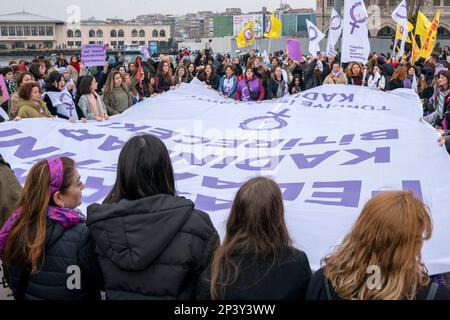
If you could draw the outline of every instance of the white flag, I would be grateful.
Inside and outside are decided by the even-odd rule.
[[[370,45],[367,24],[368,16],[364,1],[360,0],[346,0],[344,8],[344,20],[342,44],[342,62],[355,62],[366,63],[370,52]]]
[[[54,107],[56,107],[58,114],[65,116],[68,118],[74,118],[75,120],[79,120],[75,105],[72,96],[66,88],[62,91],[58,92],[48,92],[46,93],[51,100]]]
[[[406,40],[408,36],[408,30],[407,9],[407,5],[405,0],[403,0],[399,5],[394,11],[392,14],[392,18],[397,24],[401,26],[402,30],[402,36],[400,50],[399,55],[403,57],[405,46]]]
[[[309,52],[315,57],[320,50],[319,42],[325,37],[325,34],[318,29],[314,24],[307,19],[306,20],[309,37]]]
[[[330,25],[328,37],[326,53],[329,55],[336,56],[335,46],[342,32],[343,25],[343,21],[341,17],[339,15],[333,7],[332,12],[330,19]]]
[[[418,90],[418,87],[417,78],[414,74],[412,84],[411,90],[412,88],[417,94]]]

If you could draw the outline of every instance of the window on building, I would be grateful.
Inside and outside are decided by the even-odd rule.
[[[378,35],[378,37],[383,38],[390,38],[394,36],[395,36],[395,34],[394,29],[388,26],[386,26],[379,30]]]
[[[101,30],[97,30],[97,38],[103,38],[103,31]]]
[[[124,45],[124,41],[119,41],[118,44],[119,47],[123,47]]]
[[[103,44],[103,41],[97,41],[97,44]]]
[[[134,39],[136,36],[137,38],[138,34],[137,30],[132,30],[131,35]]]
[[[31,35],[34,36],[39,36],[39,31],[37,26],[32,26],[31,29]]]
[[[165,30],[161,30],[159,35],[161,36],[159,37],[166,37],[166,33]]]
[[[124,31],[123,30],[119,30],[118,33],[118,37],[123,38],[124,36]]]
[[[73,47],[74,46],[74,42],[72,41],[68,41],[67,44],[68,47]]]
[[[8,27],[4,26],[2,26],[1,29],[1,36],[6,37],[4,36],[8,36]]]
[[[76,30],[75,33],[75,37],[80,38],[81,36],[81,31],[80,30]]]
[[[433,0],[433,5],[436,6],[441,6],[441,0]]]
[[[158,31],[157,30],[153,30],[152,35],[153,38],[157,38],[158,36]]]
[[[24,26],[24,36],[30,36],[31,34],[30,26]]]
[[[16,34],[16,30],[15,26],[9,26],[9,36],[15,36]]]
[[[132,45],[138,45],[138,41],[132,41]]]
[[[444,0],[444,6],[446,7],[450,7],[450,0]]]
[[[437,35],[439,39],[450,39],[450,31],[443,27],[439,27],[438,30]]]
[[[73,38],[74,37],[74,33],[73,30],[68,30],[67,33],[67,37],[69,38]]]
[[[144,30],[140,30],[139,33],[139,37],[145,37],[145,31]]]
[[[75,44],[76,47],[81,47],[82,45],[81,41],[76,41]]]
[[[46,29],[46,35],[49,36],[53,36],[54,34],[53,26],[47,26]]]
[[[96,34],[94,30],[90,30],[89,33],[89,37],[91,38],[95,38]]]
[[[334,2],[336,1],[332,0],[327,0],[327,6],[330,7],[334,7]]]
[[[110,36],[114,38],[117,37],[117,32],[115,30],[111,30],[110,35]]]
[[[23,26],[16,26],[16,32],[17,36],[23,36],[24,33]]]
[[[144,44],[145,46],[145,41],[139,41],[139,45],[143,46]]]
[[[96,42],[94,41],[89,41],[89,44],[96,44]]]
[[[45,26],[39,26],[39,36],[45,36],[46,33]]]
[[[116,47],[117,45],[117,41],[112,41],[111,44],[111,46]]]

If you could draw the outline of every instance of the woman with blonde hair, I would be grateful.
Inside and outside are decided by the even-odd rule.
[[[404,82],[406,79],[408,70],[406,66],[399,66],[395,71],[390,81],[389,86],[390,90],[396,90],[394,89],[404,88]]]
[[[450,290],[431,281],[426,268],[421,259],[421,252],[424,241],[430,239],[432,232],[432,221],[427,207],[409,191],[399,191],[397,192],[385,192],[373,198],[367,202],[349,234],[344,239],[341,245],[330,255],[322,261],[323,267],[314,274],[308,289],[307,299],[316,300],[428,300],[450,299]]]

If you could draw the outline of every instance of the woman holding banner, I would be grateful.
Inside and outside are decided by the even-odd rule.
[[[220,78],[218,90],[220,94],[226,98],[228,98],[235,99],[235,95],[238,83],[238,81],[235,75],[234,74],[234,70],[233,66],[229,65],[228,64],[225,68],[225,75]]]
[[[10,99],[8,103],[8,114],[10,118],[11,119],[15,119],[17,116],[19,108],[19,103],[21,100],[17,91],[10,96]],[[24,72],[19,74],[16,80],[18,89],[20,92],[21,87],[25,84],[27,83],[31,83],[35,82],[33,74],[29,72]]]
[[[42,100],[41,95],[41,91],[39,85],[35,82],[25,84],[20,88],[19,92],[19,96],[21,99],[18,104],[18,114],[15,120],[19,120],[29,118],[54,118],[50,112],[47,107],[46,103]]]
[[[81,96],[78,103],[84,115],[87,120],[95,120],[100,122],[105,120],[109,120],[108,114],[101,97],[96,91],[97,89],[97,82],[94,77],[90,75],[86,75],[81,80],[79,93]]]
[[[313,275],[308,290],[307,299],[312,300],[432,300],[450,299],[450,290],[444,286],[432,282],[421,259],[421,252],[425,241],[431,238],[432,230],[432,222],[430,214],[426,206],[409,191],[385,192],[373,198],[367,202],[349,234],[344,239],[341,245],[330,255],[323,260],[324,266]]]
[[[236,101],[256,101],[260,102],[264,100],[265,96],[265,90],[263,86],[261,81],[254,74],[253,69],[248,68],[245,73],[245,79],[241,80],[238,84],[236,92]]]
[[[0,255],[4,265],[5,277],[12,290],[16,300],[91,300],[100,298],[100,289],[102,285],[102,278],[95,254],[95,246],[81,212],[76,209],[81,203],[83,186],[73,160],[69,158],[63,157],[39,161],[30,170],[16,210],[9,218],[0,231]],[[71,288],[73,271],[68,273],[74,266],[78,267],[80,279],[79,288]]]
[[[132,95],[128,88],[123,82],[123,76],[119,70],[114,70],[109,74],[104,91],[103,98],[104,103],[110,116],[120,114],[125,111],[132,106]]]
[[[66,83],[63,75],[56,71],[50,73],[46,82],[46,93],[44,97],[44,101],[52,115],[62,119],[66,119],[72,122],[79,120],[86,122],[86,118],[85,118],[82,110],[76,105],[72,95],[66,88]]]
[[[368,82],[368,88],[384,91],[386,85],[386,81],[384,76],[381,71],[380,67],[378,65],[374,65],[372,69],[371,75],[370,75],[367,84]]]
[[[217,248],[213,255],[211,265],[202,276],[198,293],[199,299],[208,300],[301,300],[305,299],[307,288],[312,274],[308,259],[305,253],[294,248],[285,223],[283,200],[280,188],[274,181],[263,177],[258,177],[250,180],[243,185],[236,194],[226,226],[226,236],[221,246]]]

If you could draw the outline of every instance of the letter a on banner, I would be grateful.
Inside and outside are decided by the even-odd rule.
[[[367,23],[368,17],[367,11],[363,0],[346,0],[344,8],[344,20],[342,44],[342,62],[355,62],[366,63],[370,52],[370,47]]]

